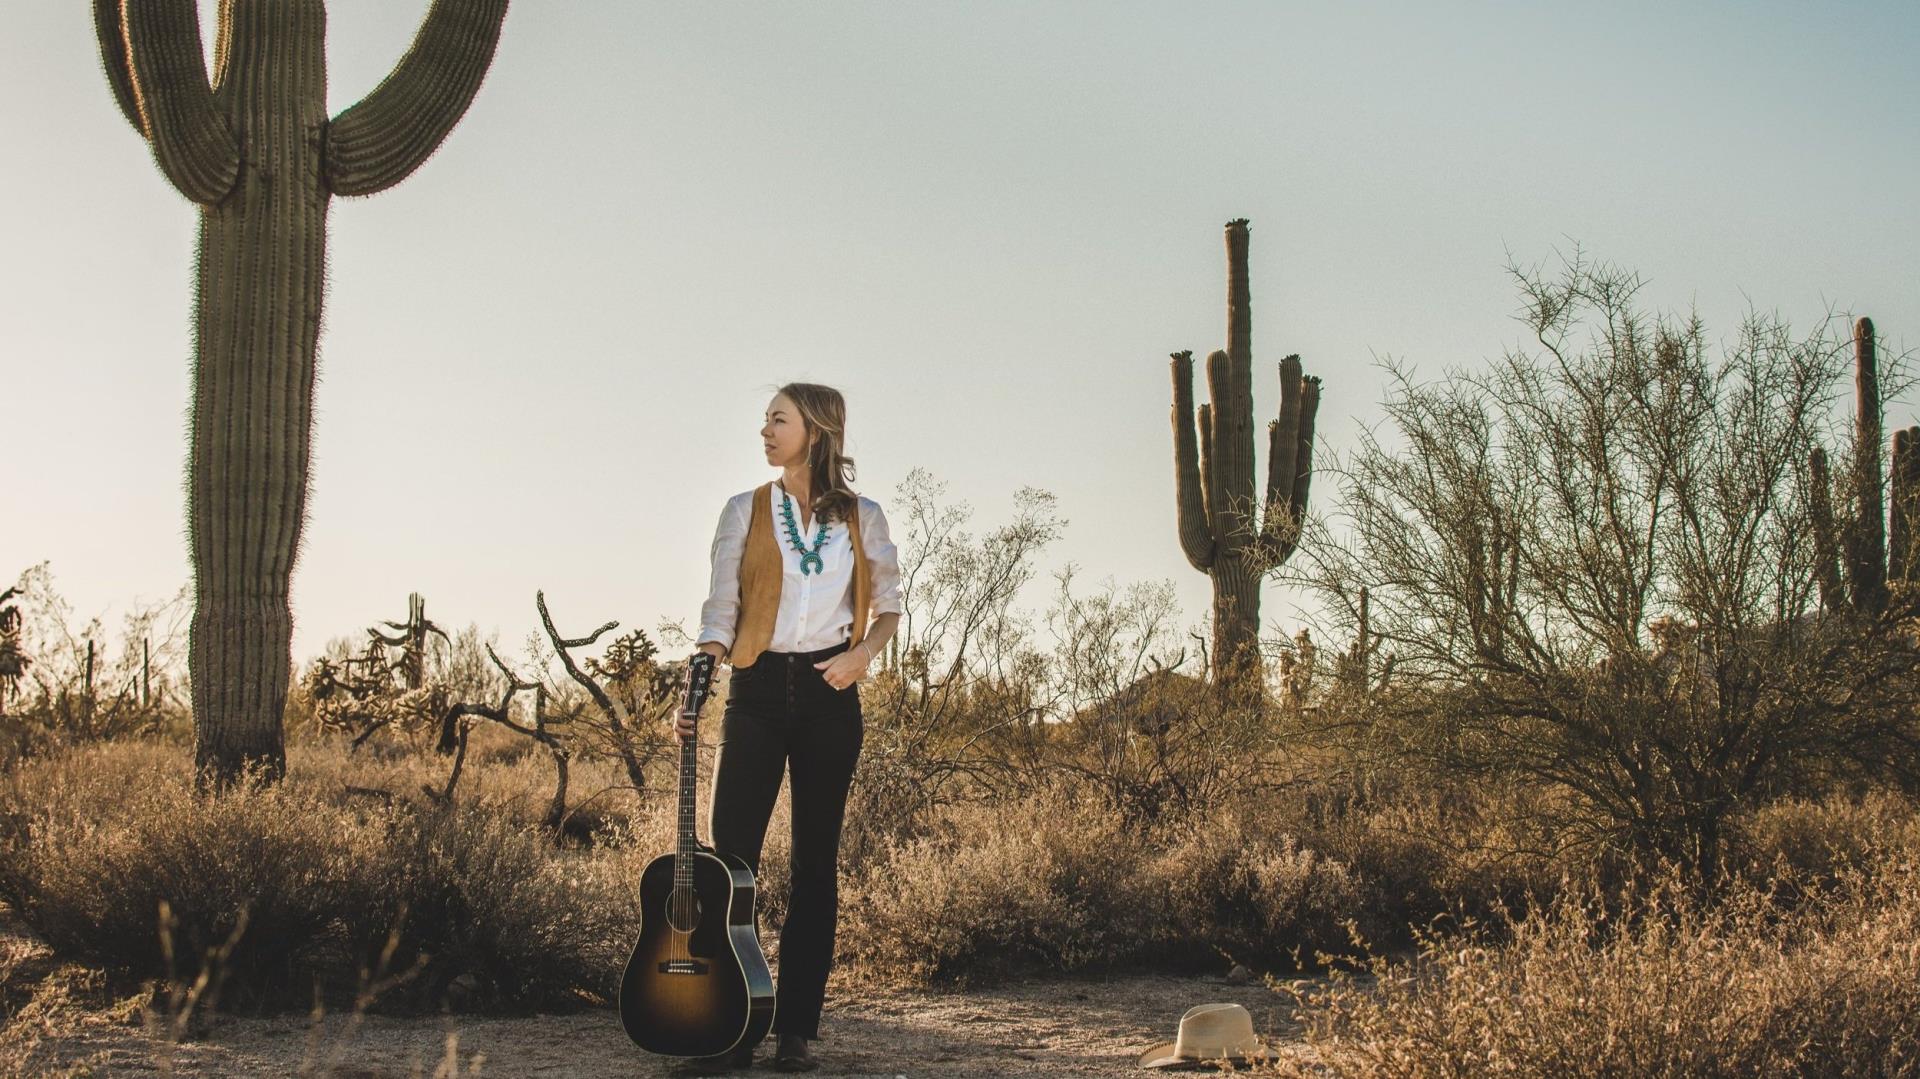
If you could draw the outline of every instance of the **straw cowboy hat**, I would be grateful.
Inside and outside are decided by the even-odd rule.
[[[1176,1041],[1159,1043],[1140,1055],[1140,1064],[1145,1067],[1183,1069],[1206,1068],[1223,1059],[1237,1066],[1276,1059],[1278,1055],[1255,1035],[1251,1015],[1242,1005],[1230,1003],[1207,1003],[1190,1008],[1180,1019]]]

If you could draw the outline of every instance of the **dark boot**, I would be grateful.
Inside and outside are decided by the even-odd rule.
[[[819,1066],[818,1060],[812,1056],[808,1044],[808,1039],[798,1035],[781,1034],[779,1038],[774,1063],[776,1070],[786,1072],[812,1071]]]

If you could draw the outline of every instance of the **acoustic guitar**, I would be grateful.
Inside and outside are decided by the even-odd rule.
[[[717,1055],[763,1039],[772,1025],[776,989],[756,932],[754,873],[740,857],[720,853],[698,840],[695,830],[697,720],[712,679],[716,659],[703,651],[691,656],[682,715],[695,719],[695,733],[682,737],[678,848],[653,860],[641,875],[642,929],[624,971],[620,993],[621,1021],[631,1041],[651,1053],[685,1057]]]

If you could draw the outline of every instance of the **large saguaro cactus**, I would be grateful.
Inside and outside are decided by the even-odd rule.
[[[305,512],[316,349],[322,306],[326,217],[331,196],[375,194],[403,180],[433,152],[469,106],[491,64],[507,0],[434,0],[407,54],[369,96],[331,120],[325,104],[325,7],[322,0],[220,0],[213,77],[208,81],[195,0],[94,0],[95,23],[107,78],[124,115],[149,142],[162,173],[200,209],[187,512],[196,597],[189,635],[197,766],[203,776],[225,782],[249,761],[262,762],[271,777],[284,772],[283,711],[291,663],[289,583]]]
[[[1320,378],[1303,375],[1300,356],[1289,355],[1279,363],[1281,398],[1279,417],[1268,422],[1269,466],[1262,509],[1256,524],[1250,304],[1247,265],[1248,229],[1245,218],[1225,225],[1228,258],[1227,349],[1208,356],[1207,375],[1211,403],[1198,406],[1196,440],[1192,352],[1172,353],[1173,405],[1178,531],[1183,551],[1194,567],[1210,576],[1213,586],[1213,665],[1218,683],[1249,689],[1257,687],[1261,669],[1258,645],[1260,586],[1265,574],[1289,558],[1298,540],[1310,486],[1313,430],[1320,396]]]
[[[1870,318],[1857,319],[1853,339],[1856,373],[1854,458],[1842,480],[1843,502],[1852,512],[1846,520],[1836,522],[1833,501],[1834,483],[1824,448],[1814,448],[1809,461],[1812,518],[1818,579],[1824,607],[1831,611],[1849,610],[1862,615],[1879,615],[1888,608],[1889,582],[1909,582],[1920,576],[1914,545],[1920,538],[1915,517],[1920,510],[1920,427],[1910,427],[1893,434],[1890,473],[1883,478],[1883,425],[1875,331]]]

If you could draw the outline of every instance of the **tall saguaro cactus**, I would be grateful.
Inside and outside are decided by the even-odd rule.
[[[1870,318],[1857,319],[1853,338],[1856,372],[1855,456],[1844,479],[1850,518],[1836,523],[1832,501],[1833,483],[1825,449],[1813,449],[1810,461],[1811,512],[1822,602],[1830,610],[1850,609],[1864,615],[1878,615],[1887,608],[1889,581],[1910,581],[1920,574],[1920,565],[1915,565],[1916,511],[1920,509],[1920,426],[1894,432],[1889,476],[1883,481],[1882,454],[1883,429],[1875,330]]]
[[[94,0],[95,23],[107,78],[124,115],[149,142],[163,175],[200,208],[187,514],[197,597],[189,634],[197,767],[222,782],[252,759],[276,776],[284,772],[283,711],[291,663],[289,583],[304,517],[317,340],[322,308],[326,216],[332,195],[370,195],[402,181],[433,152],[467,109],[492,60],[508,0],[434,0],[411,46],[392,72],[363,100],[330,120],[325,109],[324,0],[220,0],[213,77],[207,77],[195,0]]]
[[[1210,403],[1198,406],[1196,439],[1192,352],[1172,353],[1173,410],[1178,531],[1183,552],[1195,568],[1209,575],[1213,583],[1214,669],[1221,685],[1257,686],[1261,670],[1258,646],[1260,586],[1265,574],[1287,560],[1298,540],[1310,486],[1313,430],[1320,396],[1320,378],[1303,375],[1300,356],[1289,355],[1279,363],[1281,398],[1279,417],[1268,422],[1268,474],[1261,511],[1256,524],[1250,304],[1247,266],[1248,222],[1238,218],[1225,226],[1228,259],[1227,348],[1208,356],[1207,375]]]

